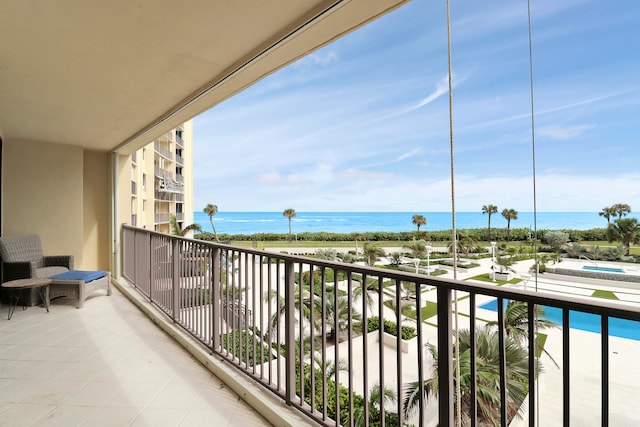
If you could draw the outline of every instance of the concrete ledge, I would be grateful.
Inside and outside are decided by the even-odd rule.
[[[397,347],[397,337],[389,333],[383,332],[383,337],[384,345],[388,346],[394,349],[398,348]],[[379,342],[379,331],[376,330],[368,333],[368,339],[374,342]],[[408,353],[409,349],[409,344],[407,340],[401,339],[401,353]]]
[[[587,270],[579,270],[564,268],[547,267],[547,271],[556,275],[573,276],[583,278],[587,278],[604,280],[622,282],[629,282],[640,283],[640,275],[635,275],[620,273],[606,272]]]
[[[289,406],[281,399],[224,360],[212,354],[203,346],[178,327],[174,325],[172,320],[153,306],[149,300],[141,294],[125,278],[120,278],[112,283],[153,322],[185,349],[204,366],[224,383],[258,413],[274,426],[281,427],[308,426],[318,426],[320,425],[302,415],[295,409]]]

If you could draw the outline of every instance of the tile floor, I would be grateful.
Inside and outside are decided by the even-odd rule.
[[[86,300],[84,309],[76,309],[72,298],[53,300],[49,314],[41,307],[30,307],[24,312],[18,306],[11,320],[7,320],[8,304],[0,306],[0,426],[201,426],[205,424],[219,426],[263,426],[269,424],[234,393],[156,326],[114,287],[112,296],[97,295]]]

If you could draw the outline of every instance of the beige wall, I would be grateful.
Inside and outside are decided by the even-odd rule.
[[[76,146],[21,140],[3,141],[2,190],[2,236],[40,235],[45,255],[73,255],[76,269],[94,270],[99,269],[109,269],[110,238],[109,229],[110,207],[109,154],[88,151]]]
[[[83,264],[83,149],[75,146],[20,140],[9,140],[3,142],[2,171],[3,198],[2,205],[3,213],[2,236],[17,236],[35,234],[40,235],[45,255],[74,255],[76,264]]]
[[[110,270],[110,262],[111,233],[110,226],[111,209],[110,184],[110,158],[108,153],[86,150],[84,154],[83,193],[84,218],[83,227],[83,238],[84,242],[82,266],[75,267],[78,269],[93,270]]]

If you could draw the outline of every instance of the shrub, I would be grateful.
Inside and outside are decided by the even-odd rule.
[[[264,344],[260,338],[255,336],[251,332],[245,331],[238,331],[234,333],[222,334],[220,337],[221,346],[237,357],[243,362],[247,361],[249,367],[267,362],[275,358],[271,352],[268,346]]]
[[[396,337],[398,333],[397,325],[395,322],[385,319],[384,318],[383,325],[383,331]],[[407,340],[413,338],[417,335],[416,330],[414,327],[403,325],[401,328],[401,338]],[[368,332],[379,330],[380,326],[380,319],[376,316],[368,318]]]

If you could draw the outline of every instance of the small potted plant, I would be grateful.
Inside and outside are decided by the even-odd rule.
[[[498,271],[495,272],[495,276],[496,280],[507,281],[511,280],[512,276],[511,275],[512,272],[516,272],[510,267],[516,262],[510,257],[504,257],[498,256],[496,262],[498,266]]]

